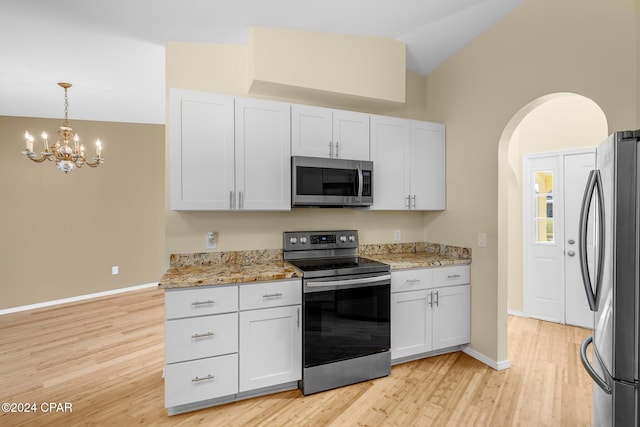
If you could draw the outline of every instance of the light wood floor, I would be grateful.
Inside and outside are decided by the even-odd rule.
[[[587,426],[591,424],[591,381],[580,364],[579,347],[589,330],[516,317],[509,317],[509,370],[495,371],[463,353],[455,353],[394,366],[389,377],[305,397],[297,390],[169,417],[163,405],[163,292],[156,289],[147,289],[79,303],[0,316],[0,402],[35,403],[38,413],[0,413],[0,426],[72,425],[125,426],[140,425],[291,426]],[[41,403],[72,403],[72,412],[44,413]]]

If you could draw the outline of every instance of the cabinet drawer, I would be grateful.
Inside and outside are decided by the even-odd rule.
[[[165,363],[167,364],[238,352],[238,313],[233,313],[225,314],[165,321]]]
[[[238,390],[238,358],[237,354],[228,355],[167,365],[165,371],[165,407],[168,408],[214,398],[236,394]]]
[[[468,265],[461,265],[463,266],[447,267],[434,269],[433,274],[433,278],[434,286],[444,286],[466,284],[470,283],[470,269]]]
[[[420,290],[431,288],[433,284],[433,269],[408,269],[410,270],[394,271],[391,274],[391,292],[398,292]]]
[[[165,291],[165,319],[171,319],[225,313],[237,311],[238,305],[238,290],[237,286],[225,286],[221,287],[212,287],[181,289],[173,289]]]
[[[302,298],[302,285],[300,280],[293,280],[289,281],[279,281],[242,285],[240,287],[240,310],[247,310],[267,308],[281,306],[301,304]]]

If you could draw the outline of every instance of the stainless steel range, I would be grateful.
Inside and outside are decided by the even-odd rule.
[[[285,232],[283,237],[284,259],[303,271],[303,376],[301,387],[305,395],[388,375],[390,371],[390,265],[358,256],[358,233],[354,230],[328,231]]]

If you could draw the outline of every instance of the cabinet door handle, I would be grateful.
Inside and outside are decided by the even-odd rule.
[[[407,209],[410,209],[410,195],[407,195],[406,198],[406,205],[405,205]]]
[[[240,191],[239,194],[239,209],[244,209],[244,195],[243,191]]]
[[[207,300],[205,301],[196,301],[191,303],[192,306],[197,306],[201,305],[214,304],[215,302],[215,300]]]
[[[274,293],[272,294],[264,294],[263,297],[264,299],[271,298],[276,298],[281,297],[284,295],[281,293]]]
[[[233,191],[230,191],[229,204],[229,209],[233,209],[234,207],[234,198]]]
[[[427,299],[429,307],[432,307],[433,305],[433,293],[431,292],[427,295]]]
[[[329,147],[330,149],[329,154],[330,158],[333,158],[333,145],[331,141],[329,143]]]
[[[335,158],[339,158],[339,143],[340,142],[336,141],[335,146]]]
[[[411,198],[413,202],[413,204],[412,208],[415,209],[416,207],[416,196],[415,194],[411,196]]]
[[[209,380],[215,379],[215,376],[210,374],[205,377],[199,377],[197,376],[190,381],[194,382],[197,382]]]
[[[193,339],[195,339],[209,337],[216,335],[212,332],[206,332],[208,333],[199,334],[195,334],[190,337]]]
[[[300,329],[300,308],[298,308],[297,311],[297,328]]]
[[[435,291],[435,304],[437,308],[439,305],[439,296],[438,292],[440,291]]]

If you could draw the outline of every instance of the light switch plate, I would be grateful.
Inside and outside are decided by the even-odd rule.
[[[486,233],[482,232],[479,232],[478,235],[478,246],[481,247],[485,247],[487,246],[487,242]]]

